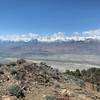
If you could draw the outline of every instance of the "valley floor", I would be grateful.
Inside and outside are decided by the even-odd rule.
[[[62,71],[65,71],[67,68],[67,70],[71,70],[80,69],[80,70],[87,69],[93,67],[100,68],[100,62],[99,58],[100,60],[100,55],[83,55],[67,54],[58,54],[60,55],[56,54],[58,55],[33,55],[26,57],[27,56],[21,58],[23,58],[28,59],[26,60],[37,62],[37,63],[40,62],[44,62],[53,67],[53,68],[57,68]],[[20,57],[1,57],[0,60],[0,62],[6,63],[10,61],[14,61],[18,59]]]

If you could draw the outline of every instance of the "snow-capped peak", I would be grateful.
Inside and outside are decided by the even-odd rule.
[[[87,31],[81,33],[75,32],[69,36],[68,37],[65,33],[61,32],[56,33],[48,35],[41,35],[33,33],[24,34],[18,35],[12,35],[0,36],[0,40],[3,41],[13,41],[18,42],[19,41],[23,41],[27,42],[33,40],[37,40],[41,42],[50,42],[59,41],[57,40],[62,41],[66,41],[73,40],[78,41],[82,40],[83,41],[87,39],[96,39],[100,40],[100,29],[97,30]]]

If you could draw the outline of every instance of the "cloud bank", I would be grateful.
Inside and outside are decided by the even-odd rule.
[[[59,41],[63,41],[76,40],[76,41],[88,39],[99,39],[100,41],[100,29],[96,29],[98,30],[93,30],[81,32],[82,33],[76,32],[73,33],[69,36],[67,36],[66,33],[62,32],[60,32],[48,35],[41,35],[33,33],[24,34],[18,35],[12,35],[0,36],[0,40],[3,41],[13,41],[18,42],[19,41],[23,41],[27,42],[33,40],[37,40],[43,42],[50,42]]]

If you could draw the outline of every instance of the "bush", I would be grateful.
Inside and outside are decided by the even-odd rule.
[[[11,73],[10,71],[11,75],[16,75],[17,74],[17,70],[15,69],[11,69]]]
[[[16,98],[23,97],[24,97],[24,95],[20,86],[16,85],[12,85],[9,89],[9,93],[12,95],[18,97]]]
[[[4,71],[0,70],[0,74],[4,74]]]
[[[16,62],[10,62],[9,64],[12,66],[16,66]]]
[[[97,90],[100,91],[100,68],[88,68],[90,69],[80,71],[80,70],[77,69],[76,71],[72,71],[66,70],[65,74],[70,75],[71,75],[84,81],[85,82],[89,82],[93,84],[97,85]]]
[[[17,64],[22,64],[26,62],[27,61],[23,59],[19,59],[18,61],[17,59]]]
[[[46,100],[56,100],[56,97],[54,96],[46,96]]]
[[[0,67],[2,67],[4,65],[0,63]]]

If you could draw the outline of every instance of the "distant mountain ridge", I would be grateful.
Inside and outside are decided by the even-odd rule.
[[[77,32],[72,33],[74,34],[69,35],[62,32],[58,32],[58,33],[44,35],[31,33],[25,34],[16,34],[0,36],[0,56],[3,57],[30,57],[35,55],[40,56],[62,54],[72,54],[89,55],[100,55],[100,29],[96,29],[98,30],[92,30],[79,33]]]
[[[0,42],[29,42],[33,41],[44,42],[61,42],[76,41],[85,41],[89,40],[100,41],[100,36],[65,36],[61,33],[62,34],[58,34],[51,36],[35,36],[37,37],[33,36],[26,35],[22,36],[24,35],[20,36],[16,36],[10,37],[12,36],[5,37],[7,36],[3,37],[0,37]]]
[[[28,57],[36,55],[40,55],[43,56],[48,55],[63,54],[80,54],[84,55],[82,54],[91,55],[100,55],[100,41],[93,39],[87,39],[83,41],[79,40],[81,41],[69,40],[71,41],[63,41],[47,42],[41,42],[37,40],[32,40],[27,42],[21,41],[16,42],[14,41],[0,41],[0,53],[1,57],[4,56],[10,57],[8,56],[14,57],[12,56],[17,57]]]
[[[84,41],[89,39],[90,40],[91,39],[96,40],[100,40],[100,29],[96,29],[98,30],[92,30],[79,33],[80,32],[75,32],[71,34],[67,35],[69,34],[63,32],[59,32],[51,34],[40,34],[32,33],[18,34],[14,34],[4,35],[0,35],[0,41],[8,41],[17,42],[24,41],[22,42],[27,42],[31,41],[36,40],[40,42],[50,42],[63,41],[63,42],[75,40],[73,41]]]

